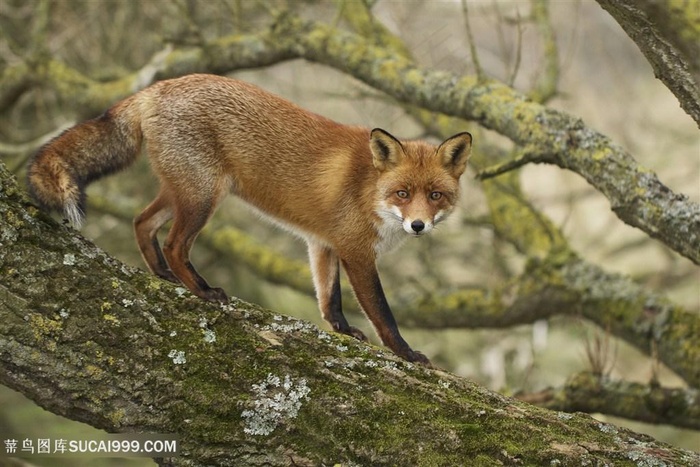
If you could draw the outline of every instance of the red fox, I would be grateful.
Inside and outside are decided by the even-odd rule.
[[[460,177],[465,170],[473,141],[467,131],[451,137],[437,147],[421,141],[399,140],[383,130],[343,125],[303,109],[244,81],[213,75],[195,74],[155,83],[116,104],[99,117],[74,126],[39,149],[28,168],[28,186],[33,197],[44,210],[60,210],[73,225],[79,228],[85,213],[85,186],[94,180],[124,168],[134,161],[144,143],[153,169],[160,181],[160,190],[154,201],[134,220],[135,236],[143,259],[155,276],[184,285],[198,296],[211,301],[227,302],[225,291],[210,286],[188,260],[191,246],[221,200],[230,192],[306,241],[317,299],[323,318],[338,332],[367,340],[361,331],[348,324],[341,307],[339,264],[345,269],[358,302],[386,346],[405,360],[430,364],[423,354],[412,349],[401,336],[384,294],[375,264],[378,254],[395,246],[401,238],[427,234],[452,211],[458,198]],[[173,223],[161,250],[156,233],[170,219]]]

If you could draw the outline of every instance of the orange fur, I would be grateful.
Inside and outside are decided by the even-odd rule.
[[[383,293],[375,265],[376,255],[394,245],[401,237],[426,233],[450,212],[459,194],[458,180],[465,169],[472,140],[468,132],[453,136],[437,148],[422,141],[400,141],[382,130],[343,125],[307,111],[246,82],[212,75],[189,75],[181,78],[159,82],[116,104],[102,116],[73,127],[41,149],[30,165],[28,176],[30,190],[39,203],[47,209],[61,209],[75,225],[81,221],[84,208],[84,188],[92,180],[125,167],[134,160],[143,141],[146,145],[151,165],[160,182],[160,194],[134,221],[136,238],[144,260],[155,274],[168,280],[185,284],[193,293],[208,300],[226,301],[224,290],[210,287],[189,262],[189,252],[194,240],[225,195],[232,193],[307,241],[317,295],[322,314],[335,330],[364,339],[363,333],[346,323],[340,303],[339,264],[345,268],[358,300],[386,346],[404,358],[428,363],[423,355],[412,350],[401,337]],[[161,251],[155,234],[171,218],[174,222]]]

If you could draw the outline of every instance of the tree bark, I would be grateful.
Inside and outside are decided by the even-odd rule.
[[[26,395],[48,410],[111,432],[173,433],[179,436],[181,456],[157,461],[162,465],[330,465],[335,463],[369,465],[460,465],[466,462],[486,464],[573,465],[604,463],[633,466],[636,461],[692,466],[700,462],[700,455],[658,443],[649,437],[601,423],[585,415],[547,411],[497,394],[448,373],[427,369],[398,360],[387,352],[343,336],[327,334],[312,325],[235,300],[225,307],[206,303],[181,289],[116,261],[67,227],[59,226],[35,209],[0,163],[0,382]]]
[[[600,5],[617,21],[631,39],[636,43],[651,65],[657,78],[661,80],[676,96],[681,106],[696,122],[700,128],[700,27],[700,6],[695,2],[672,2],[667,0],[597,0]]]

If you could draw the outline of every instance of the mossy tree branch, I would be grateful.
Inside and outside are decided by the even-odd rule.
[[[50,411],[113,432],[175,433],[180,439],[180,457],[156,460],[162,465],[312,465],[350,463],[365,465],[455,465],[468,458],[485,464],[518,462],[526,465],[597,463],[632,465],[632,459],[688,465],[700,463],[699,455],[658,443],[648,437],[601,423],[581,414],[569,415],[538,408],[495,394],[456,376],[407,364],[372,347],[346,337],[329,335],[309,324],[276,315],[239,301],[226,306],[212,305],[150,275],[124,266],[72,231],[53,222],[33,208],[4,167],[0,168],[0,382],[26,395]]]

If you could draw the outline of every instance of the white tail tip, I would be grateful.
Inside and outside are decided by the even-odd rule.
[[[64,213],[65,217],[76,230],[80,229],[83,223],[84,217],[84,213],[80,208],[75,201],[71,200],[66,203],[64,209]]]

